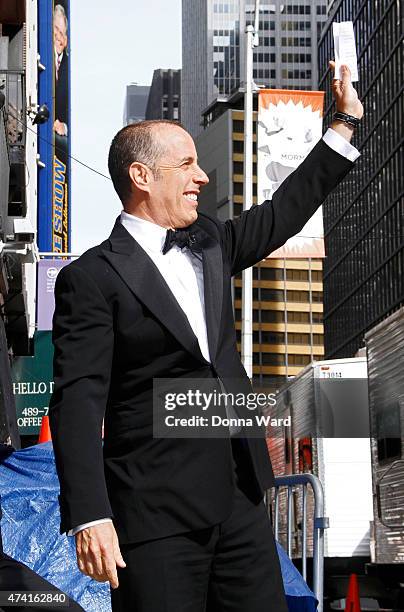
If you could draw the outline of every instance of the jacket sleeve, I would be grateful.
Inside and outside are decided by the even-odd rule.
[[[55,287],[55,312],[53,322],[54,366],[54,387],[49,409],[51,431],[60,486],[61,534],[80,524],[106,517],[113,517],[105,483],[101,431],[109,390],[114,343],[112,313],[101,291],[88,273],[74,263],[60,270]]]
[[[338,184],[352,167],[353,163],[335,151],[321,139],[307,157],[294,172],[290,174],[275,192],[271,201],[267,201],[244,212],[236,220],[229,220],[221,225],[223,247],[230,261],[233,275],[259,262],[300,231],[329,194]]]

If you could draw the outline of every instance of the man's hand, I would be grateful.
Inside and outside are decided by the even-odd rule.
[[[67,134],[66,128],[65,124],[56,119],[54,123],[54,130],[58,135],[62,136],[66,136]]]
[[[336,107],[337,111],[345,113],[361,119],[364,112],[363,106],[358,97],[358,95],[351,82],[351,74],[349,68],[343,64],[341,67],[341,79],[335,78],[333,80],[332,87],[333,95],[336,101]],[[331,125],[331,127],[349,141],[352,138],[353,128],[343,122],[335,121]],[[335,72],[335,62],[330,60],[329,64],[331,69]]]
[[[76,534],[76,543],[77,561],[80,571],[86,575],[98,581],[102,582],[109,581],[112,588],[116,589],[119,585],[117,574],[117,567],[125,568],[126,566],[120,551],[117,535],[114,527],[111,522],[103,523],[84,529]]]

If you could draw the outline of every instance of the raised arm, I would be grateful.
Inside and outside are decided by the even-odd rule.
[[[221,226],[223,244],[234,274],[260,261],[282,245],[291,237],[300,231],[316,210],[352,167],[353,161],[359,154],[349,143],[354,129],[342,121],[333,121],[331,128],[294,172],[290,174],[273,195],[273,199],[244,212],[238,219],[228,221]],[[351,82],[349,69],[343,66],[342,79],[334,79],[332,87],[336,103],[337,111],[359,118],[363,116],[363,107]],[[334,69],[334,63],[330,61],[330,66]]]

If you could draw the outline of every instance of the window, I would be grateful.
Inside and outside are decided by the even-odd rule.
[[[287,335],[287,340],[288,344],[290,344],[309,345],[310,340],[310,336],[309,334],[301,333],[292,333],[288,332]]]
[[[282,62],[295,63],[311,63],[311,54],[309,53],[282,53],[281,60],[282,58]]]
[[[308,270],[301,270],[287,269],[286,272],[286,276],[287,280],[302,281],[308,281]]]
[[[259,268],[260,272],[259,272],[261,280],[278,280],[283,281],[284,276],[283,275],[283,269],[279,268],[271,268],[262,266]]]
[[[284,344],[285,336],[282,332],[257,331],[253,333],[253,341],[257,343],[261,342],[263,344]]]
[[[242,211],[242,204],[238,203],[233,203],[233,212],[235,217],[241,215]]]
[[[303,366],[307,365],[311,362],[311,358],[309,355],[293,354],[289,354],[288,357],[288,363],[289,365],[298,366]]]
[[[288,322],[299,323],[308,323],[310,322],[309,313],[298,312],[288,311],[287,314],[287,318]]]
[[[236,174],[243,174],[243,162],[233,162],[233,173]]]
[[[260,46],[263,47],[275,46],[276,42],[274,37],[269,37],[265,36],[260,38]]]
[[[283,354],[269,353],[262,353],[262,363],[263,365],[284,366],[285,364],[285,355]]]
[[[283,311],[260,310],[261,317],[261,321],[264,323],[280,322],[284,322],[284,315]],[[254,311],[254,313],[257,313],[257,319],[255,320],[258,320],[258,311]]]
[[[291,37],[282,37],[281,42],[282,46],[286,47],[297,46],[311,47],[311,38],[309,37],[295,37],[289,36]]]
[[[311,278],[312,282],[322,282],[323,278],[323,272],[320,270],[312,270],[311,273]]]
[[[233,191],[235,195],[239,195],[242,196],[243,194],[243,183],[241,182],[235,182],[233,186]]]
[[[284,293],[283,290],[272,289],[264,288],[253,288],[253,296],[255,300],[259,299],[263,301],[283,301],[284,297]]]
[[[311,9],[310,5],[286,5],[283,12],[286,14],[301,15],[305,15],[303,14],[309,15],[311,11]]]
[[[282,31],[288,30],[286,31],[306,30],[310,30],[311,26],[311,25],[310,21],[284,21],[281,23],[281,27]]]
[[[304,70],[294,69],[292,70],[282,69],[282,78],[285,79],[292,79],[290,80],[299,79],[311,79],[311,70]]]
[[[287,290],[287,300],[293,302],[305,302],[305,303],[309,301],[309,292],[307,291],[303,291]]]

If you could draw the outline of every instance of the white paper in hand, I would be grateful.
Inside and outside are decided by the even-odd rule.
[[[345,21],[347,22],[333,23],[334,53],[335,53],[335,74],[334,78],[341,78],[340,68],[343,63],[349,67],[351,74],[351,81],[355,82],[359,80],[358,75],[357,58],[353,25],[352,21]]]

